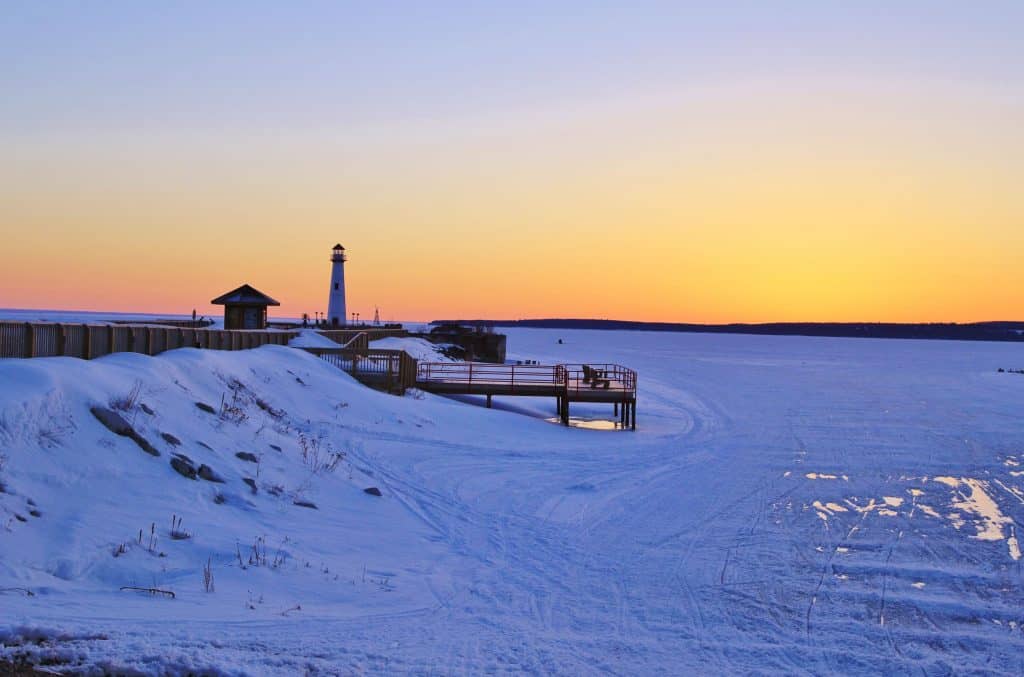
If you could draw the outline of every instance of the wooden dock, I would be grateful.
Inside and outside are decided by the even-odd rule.
[[[465,394],[486,395],[488,407],[495,396],[554,397],[561,422],[568,425],[570,402],[611,403],[623,426],[636,429],[636,372],[620,365],[607,364],[512,365],[471,362],[455,363],[432,363],[422,362],[417,364],[415,383],[418,389],[438,394]]]
[[[623,428],[636,429],[637,373],[631,369],[615,364],[516,365],[475,362],[418,362],[402,350],[385,350],[368,348],[364,337],[356,336],[347,346],[335,348],[304,348],[309,352],[345,371],[364,384],[399,395],[414,387],[427,392],[444,395],[484,395],[489,408],[494,396],[531,397],[552,397],[555,401],[560,420],[568,426],[570,403],[610,403]]]

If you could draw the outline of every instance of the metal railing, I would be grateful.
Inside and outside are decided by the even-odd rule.
[[[606,390],[631,394],[636,392],[637,375],[635,371],[617,364],[517,365],[465,362],[444,363],[424,362],[417,365],[416,381],[420,384],[433,385],[463,386],[460,391],[470,395],[475,392],[486,393],[497,388],[507,388],[513,395],[518,387],[524,390],[547,386],[560,390],[571,396],[594,390]]]
[[[574,364],[564,365],[566,390],[570,395],[589,390],[604,389],[632,393],[636,391],[637,375],[635,371],[626,367],[615,364]]]
[[[454,362],[452,363],[418,363],[416,379],[417,383],[452,384],[464,385],[468,395],[477,387],[482,393],[496,386],[508,387],[513,393],[518,388],[524,389],[550,386],[554,389],[565,382],[564,368],[560,365],[515,365],[474,362]]]

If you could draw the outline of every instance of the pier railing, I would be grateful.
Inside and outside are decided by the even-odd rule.
[[[571,396],[586,391],[604,389],[631,392],[636,392],[637,375],[634,370],[615,364],[596,364],[572,364],[562,365],[565,371],[565,382],[567,391]]]
[[[555,387],[564,382],[564,368],[560,365],[514,365],[473,362],[454,362],[450,363],[420,363],[417,367],[416,382],[422,384],[458,384],[465,387],[465,393],[470,394],[477,390],[483,393],[493,390],[494,386],[507,386],[513,393],[517,388],[528,389],[543,386]]]

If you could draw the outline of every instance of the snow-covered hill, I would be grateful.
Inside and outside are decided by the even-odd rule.
[[[1024,366],[1016,347],[996,344],[513,330],[509,340],[517,359],[618,361],[640,371],[639,432],[569,430],[542,420],[555,412],[551,401],[498,400],[505,412],[415,393],[399,398],[372,391],[304,351],[275,346],[230,353],[184,349],[153,357],[121,353],[89,362],[65,358],[0,361],[0,656],[52,661],[61,669],[239,674],[522,671],[572,673],[983,671],[1019,675],[1024,657],[1024,592],[1017,527],[1024,518],[1024,376],[995,370]],[[116,412],[159,456],[109,429],[90,411],[96,407]],[[122,589],[127,586],[173,592],[175,596]],[[580,407],[574,414],[611,413]]]

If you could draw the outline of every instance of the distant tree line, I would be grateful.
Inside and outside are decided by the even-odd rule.
[[[515,327],[573,329],[742,334],[911,339],[994,341],[1024,341],[1024,322],[999,321],[971,323],[820,323],[708,324],[653,322],[593,319],[551,319],[502,320],[437,320],[434,324],[490,325],[497,327]]]

